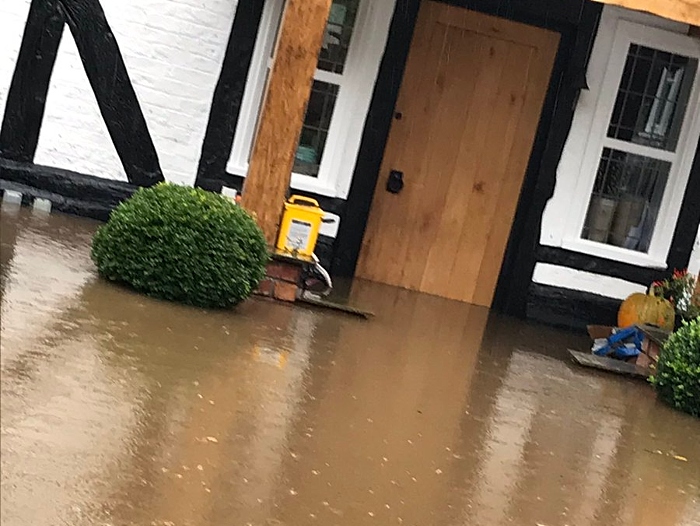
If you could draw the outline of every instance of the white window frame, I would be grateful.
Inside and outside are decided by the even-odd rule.
[[[700,40],[684,35],[619,19],[605,72],[580,168],[565,232],[562,241],[562,247],[574,251],[642,266],[666,268],[668,255],[695,154],[696,146],[700,137],[700,67],[696,74],[675,153],[608,138],[607,133],[630,45],[636,44],[690,57],[700,60]],[[584,239],[581,236],[602,153],[605,147],[613,148],[671,162],[672,166],[648,252],[644,253]]]
[[[360,0],[350,44],[342,75],[317,69],[313,79],[337,85],[339,89],[317,178],[298,173],[292,173],[291,185],[293,189],[303,190],[326,196],[345,199],[348,195],[367,114],[380,63],[386,43],[389,27],[396,0]],[[276,38],[277,22],[282,15],[285,0],[266,0],[245,90],[231,154],[227,167],[229,172],[246,177],[248,170],[248,160],[255,134],[259,108],[264,95],[266,75]]]

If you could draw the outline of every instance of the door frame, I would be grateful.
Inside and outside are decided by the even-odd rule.
[[[536,260],[535,250],[538,245],[541,219],[546,203],[553,193],[556,176],[556,167],[571,125],[578,91],[569,80],[575,78],[577,72],[585,70],[592,42],[596,32],[602,6],[587,0],[569,0],[573,4],[580,4],[580,17],[578,22],[556,20],[513,9],[505,16],[498,12],[499,6],[488,9],[488,4],[477,0],[439,0],[449,4],[560,33],[560,43],[532,149],[497,285],[492,308],[523,318],[527,301],[527,294]],[[353,276],[357,264],[377,181],[412,40],[421,0],[398,0],[366,123],[346,208],[347,213],[340,225],[332,268],[333,273],[340,276]]]

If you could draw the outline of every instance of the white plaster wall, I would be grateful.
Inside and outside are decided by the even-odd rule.
[[[581,164],[587,144],[589,133],[612,47],[615,30],[619,20],[624,20],[684,34],[688,32],[688,26],[648,14],[605,5],[587,72],[587,78],[590,90],[581,92],[571,129],[558,167],[555,191],[547,205],[543,216],[540,240],[542,245],[561,247],[565,238],[573,203],[585,197],[576,195],[576,188]],[[533,275],[533,282],[597,294],[607,297],[624,298],[628,292],[632,292],[640,287],[636,284],[599,275],[579,272],[574,270],[552,265],[538,264]]]
[[[0,122],[4,114],[7,96],[19,51],[30,4],[30,0],[5,0],[0,2]]]
[[[236,0],[100,0],[118,43],[151,134],[166,180],[189,185],[194,183],[214,89],[218,79],[237,4]],[[124,174],[99,113],[67,27],[48,94],[44,125],[41,132],[36,162],[115,179],[123,178]],[[29,0],[4,0],[0,9],[0,104],[9,86],[18,47],[14,42],[23,31]]]
[[[620,279],[583,271],[561,266],[543,263],[536,263],[532,281],[541,284],[587,292],[610,298],[623,299],[636,292],[646,292],[648,287]]]

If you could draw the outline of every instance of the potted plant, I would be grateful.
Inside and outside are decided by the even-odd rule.
[[[660,281],[656,281],[652,285],[654,295],[667,299],[674,307],[676,314],[676,328],[680,327],[683,321],[687,321],[692,320],[700,316],[700,290],[698,286],[697,278],[691,274],[687,270],[675,270],[670,278]]]

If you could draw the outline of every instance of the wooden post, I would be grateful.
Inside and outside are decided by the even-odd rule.
[[[693,25],[700,25],[700,0],[595,0],[602,3],[618,5],[622,7],[639,11],[644,11],[665,18]]]
[[[263,104],[256,138],[253,146],[249,168],[243,190],[242,205],[255,214],[269,244],[274,245],[278,230],[282,208],[290,182],[293,165],[324,33],[332,0],[287,0],[280,29],[274,61],[270,74]]]

